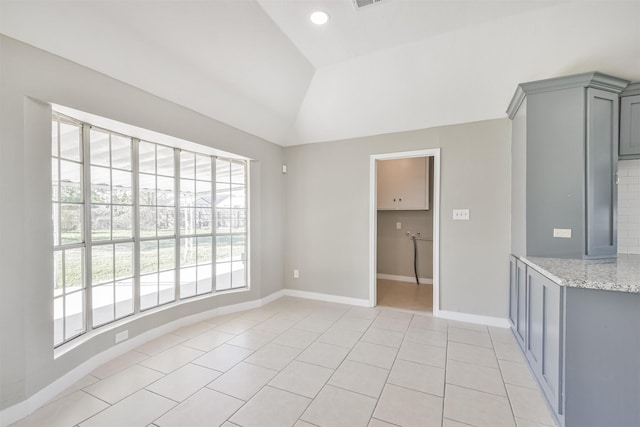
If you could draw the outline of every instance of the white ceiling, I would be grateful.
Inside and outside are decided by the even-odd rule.
[[[351,0],[83,0],[0,0],[0,32],[88,67],[280,145],[289,145],[334,140],[502,117],[518,82],[594,70],[611,73],[632,80],[640,80],[640,1],[412,0],[387,0],[355,11]],[[308,15],[319,8],[332,16],[326,27],[316,27],[309,23]]]

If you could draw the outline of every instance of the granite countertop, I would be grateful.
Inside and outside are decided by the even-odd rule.
[[[588,260],[533,257],[519,257],[533,268],[563,286],[634,293],[640,293],[640,255],[619,254],[617,258],[609,259]]]

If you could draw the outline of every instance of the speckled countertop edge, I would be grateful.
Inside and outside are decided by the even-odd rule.
[[[633,293],[640,293],[640,255],[619,254],[617,258],[590,260],[531,257],[517,257],[532,268],[562,286],[589,289],[604,290]]]

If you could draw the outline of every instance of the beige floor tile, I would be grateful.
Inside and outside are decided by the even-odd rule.
[[[319,333],[295,328],[291,328],[272,341],[276,344],[297,348],[302,350],[305,349],[321,335]]]
[[[248,400],[278,374],[276,371],[252,364],[242,362],[237,365],[208,385],[207,387],[246,401]]]
[[[381,310],[378,308],[372,307],[374,308],[364,307],[351,307],[344,315],[344,317],[352,317],[370,319],[374,319],[380,314]]]
[[[103,380],[87,387],[84,390],[98,398],[112,404],[134,393],[161,378],[163,374],[149,368],[138,365],[134,365]]]
[[[274,378],[268,385],[308,397],[313,399],[326,383],[334,372],[332,369],[302,362],[297,361],[293,361]]]
[[[226,419],[239,409],[245,402],[243,401],[207,388],[203,388],[192,396],[165,414],[154,422],[157,427],[206,427],[222,425]]]
[[[374,325],[366,331],[364,335],[362,336],[361,341],[382,345],[399,348],[403,341],[404,337],[404,333],[390,330],[376,328],[374,321]]]
[[[524,356],[519,346],[514,341],[513,343],[495,342],[494,345],[495,353],[498,359],[511,361],[524,364],[525,362]]]
[[[318,427],[314,425],[301,420],[298,420],[294,425],[293,427]]]
[[[498,363],[494,351],[490,349],[483,347],[460,343],[450,341],[447,350],[447,358],[451,360],[456,360],[498,369]]]
[[[358,341],[362,337],[362,333],[339,328],[331,327],[320,336],[316,341],[335,345],[351,349]]]
[[[192,363],[223,372],[227,371],[238,363],[246,358],[254,352],[251,350],[226,344],[222,344],[222,345],[212,350],[200,357],[194,360]]]
[[[244,332],[250,329],[255,326],[257,322],[246,319],[236,318],[228,322],[223,323],[215,327],[214,329],[220,332],[232,334],[236,335]]]
[[[235,335],[214,330],[211,330],[195,337],[184,342],[183,345],[189,347],[199,350],[204,351],[210,351],[219,346],[234,338]]]
[[[398,352],[398,350],[394,348],[363,342],[358,342],[354,347],[347,357],[348,360],[359,362],[387,369],[391,368]]]
[[[409,328],[405,336],[405,340],[434,346],[443,347],[447,347],[447,333],[440,331],[435,331],[427,329]]]
[[[387,383],[379,400],[373,416],[384,421],[405,427],[440,427],[442,418],[442,398],[424,393],[389,384]]]
[[[57,400],[39,409],[32,414],[12,425],[11,427],[66,427],[75,425],[96,414],[109,406],[108,404],[82,391],[76,391],[66,396]]]
[[[377,399],[380,395],[389,374],[389,370],[348,360],[345,360],[336,371],[331,378],[328,383],[333,386],[345,389],[373,397]]]
[[[326,331],[335,323],[336,319],[330,318],[325,317],[321,315],[312,315],[295,324],[296,328],[310,331],[319,333],[323,333]]]
[[[202,334],[211,330],[213,326],[209,323],[202,321],[204,322],[200,322],[185,326],[174,331],[173,330],[173,334],[184,337],[190,339]]]
[[[422,344],[409,341],[404,341],[397,356],[398,359],[400,359],[433,366],[441,368],[445,368],[446,360],[446,348],[431,346],[426,344]]]
[[[151,356],[157,354],[186,340],[186,338],[184,337],[172,334],[167,334],[146,343],[136,348],[135,351]]]
[[[427,329],[436,331],[447,332],[448,326],[448,321],[443,319],[435,318],[433,316],[423,315],[414,315],[410,323],[410,328],[423,329]]]
[[[169,373],[193,360],[205,353],[202,351],[180,345],[176,345],[139,363],[141,365],[165,373]]]
[[[537,389],[533,389],[507,384],[506,387],[515,417],[545,425],[554,425],[550,412],[542,396],[541,392]]]
[[[442,427],[468,427],[471,425],[469,424],[463,423],[456,421],[444,418],[443,421]]]
[[[383,307],[378,317],[381,319],[395,319],[402,320],[410,322],[412,320],[413,314],[402,310],[402,309],[397,308]]]
[[[249,330],[245,332],[228,341],[227,340],[227,344],[233,345],[253,350],[258,350],[278,336],[275,334],[255,330]]]
[[[541,424],[522,419],[518,418],[516,418],[516,423],[517,427],[555,427],[556,425],[557,424],[547,425]]]
[[[527,365],[515,362],[504,360],[498,360],[502,375],[505,383],[516,385],[528,388],[537,389],[538,386]]]
[[[337,328],[344,329],[352,331],[364,333],[370,326],[374,319],[359,318],[351,317],[344,317],[336,321],[333,326]]]
[[[461,328],[466,329],[477,331],[486,332],[488,331],[488,327],[484,325],[479,325],[479,324],[457,321],[453,320],[449,320],[449,327]]]
[[[488,327],[488,329],[492,339],[492,341],[497,342],[510,343],[517,344],[511,328]]]
[[[448,330],[448,340],[463,343],[491,348],[493,348],[492,340],[488,332],[484,332],[467,329],[450,327]]]
[[[92,417],[80,424],[80,427],[113,427],[117,426],[138,427],[144,427],[174,407],[176,403],[170,400],[146,390],[141,390]]]
[[[310,399],[285,391],[267,386],[260,390],[256,395],[231,417],[230,421],[234,422],[245,427],[273,427],[292,426],[308,406]]]
[[[284,368],[301,353],[301,350],[296,348],[276,344],[272,342],[266,345],[246,359],[244,361],[267,368],[279,371]]]
[[[447,364],[446,373],[446,383],[494,394],[506,397],[506,392],[501,373],[499,369],[482,366],[475,364],[457,361],[458,360],[449,360]]]
[[[375,399],[356,393],[327,385],[325,386],[300,418],[303,420],[319,426],[346,427],[354,427],[367,426],[376,403]]]
[[[447,383],[445,392],[444,411],[444,417],[453,420],[479,427],[515,427],[515,421],[507,398],[449,384]]]
[[[297,360],[333,369],[336,369],[344,359],[349,352],[346,348],[318,342],[312,344],[303,352],[297,357]]]
[[[54,402],[71,394],[75,392],[91,385],[99,381],[99,378],[95,377],[91,375],[86,375],[78,381],[50,400],[48,403]]]
[[[368,427],[396,427],[396,425],[385,422],[386,421],[379,420],[375,418],[371,418],[370,423],[369,421]]]
[[[181,402],[218,377],[221,373],[211,369],[192,364],[187,364],[162,378],[154,383],[146,387],[149,390],[177,402]]]
[[[266,320],[257,324],[253,329],[276,334],[280,334],[284,332],[296,324],[298,321],[281,317],[275,316]]]
[[[386,317],[382,314],[376,318],[372,325],[373,328],[382,329],[386,330],[399,332],[404,333],[408,328],[411,320],[411,316],[402,318]]]
[[[442,397],[444,393],[445,373],[444,369],[418,363],[402,360],[396,360],[391,371],[387,383],[392,384]]]
[[[91,375],[100,379],[104,379],[112,375],[138,363],[148,358],[148,355],[135,351],[131,351],[117,357],[93,370]]]

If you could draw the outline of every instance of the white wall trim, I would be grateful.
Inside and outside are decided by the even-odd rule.
[[[245,302],[226,306],[222,306],[192,315],[177,319],[124,341],[96,355],[65,374],[27,399],[0,411],[0,427],[5,427],[29,415],[49,402],[59,394],[101,365],[151,340],[180,328],[217,316],[258,308],[287,294],[283,289],[260,299]]]
[[[369,240],[369,306],[374,307],[377,303],[376,281],[377,275],[377,202],[376,198],[377,192],[376,174],[377,170],[376,165],[377,160],[384,160],[417,157],[433,157],[434,161],[433,206],[432,205],[433,218],[433,315],[438,318],[440,311],[439,289],[440,259],[440,148],[370,155],[370,188],[369,229],[370,233]]]
[[[369,307],[369,299],[361,299],[327,294],[312,292],[290,289],[284,289],[282,292],[287,296],[330,302],[352,305],[356,306]]]
[[[402,282],[415,283],[415,277],[411,276],[406,276],[396,275],[377,273],[376,276],[379,279],[391,280],[398,281]],[[433,279],[429,278],[425,278],[419,277],[419,284],[433,284]]]
[[[509,328],[510,324],[508,319],[495,317],[471,314],[449,311],[441,310],[438,317],[446,319],[484,325],[497,327],[504,328]]]

